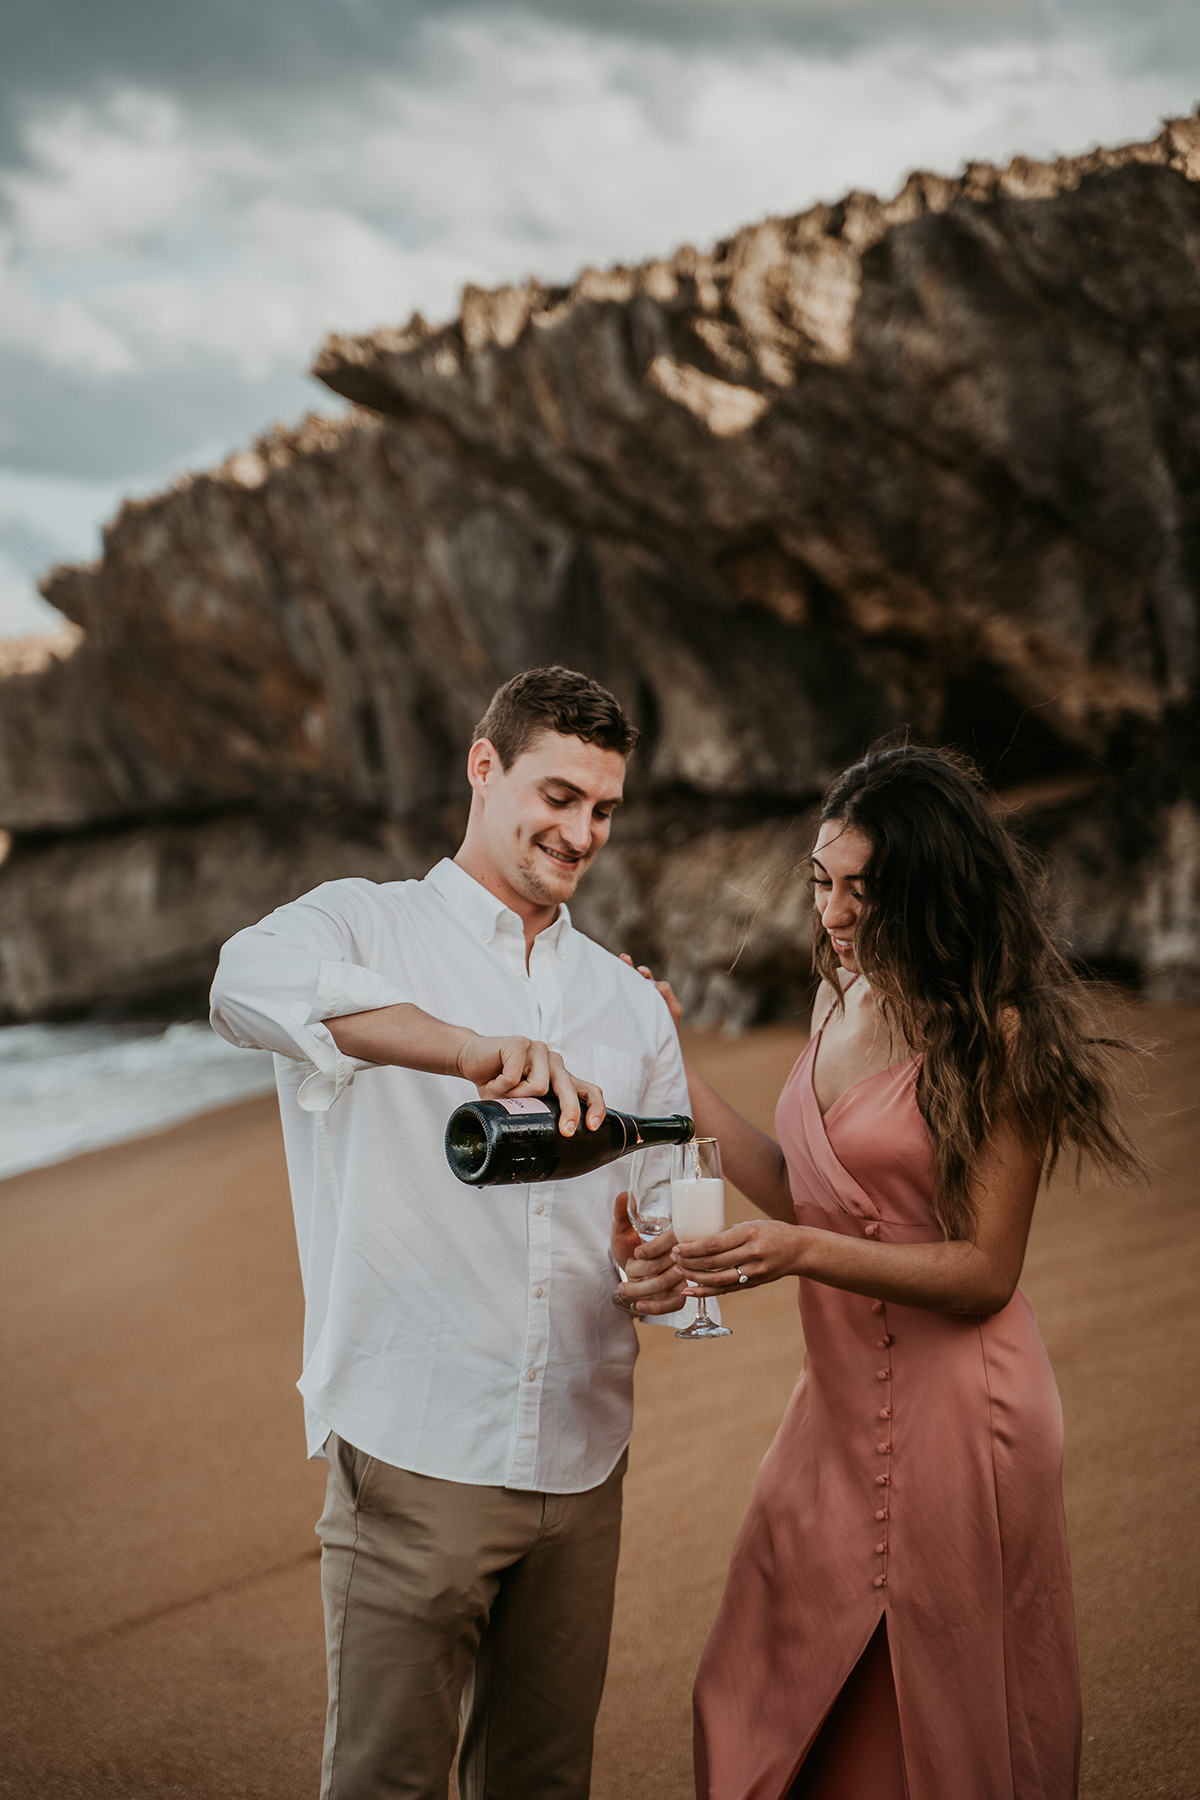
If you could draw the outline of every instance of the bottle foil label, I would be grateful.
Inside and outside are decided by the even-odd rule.
[[[495,1102],[505,1109],[508,1113],[516,1115],[525,1114],[549,1114],[553,1109],[543,1101],[535,1098],[519,1098],[517,1099],[502,1099]]]

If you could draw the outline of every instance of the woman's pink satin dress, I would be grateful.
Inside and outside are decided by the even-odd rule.
[[[806,1344],[805,1365],[775,1441],[765,1458],[732,1555],[727,1585],[698,1673],[695,1695],[697,1792],[701,1800],[781,1800],[882,1617],[886,1624],[909,1800],[1072,1800],[1077,1791],[1081,1712],[1067,1544],[1061,1492],[1062,1414],[1054,1377],[1029,1304],[1019,1291],[1001,1312],[985,1317],[953,1315],[874,1301],[802,1278],[798,1293]],[[800,1223],[880,1242],[923,1243],[941,1239],[931,1207],[934,1173],[930,1141],[916,1101],[917,1064],[901,1065],[855,1084],[821,1116],[811,1079],[819,1032],[792,1071],[775,1118]]]

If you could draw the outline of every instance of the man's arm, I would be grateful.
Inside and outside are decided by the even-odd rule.
[[[237,934],[223,948],[212,991],[210,1020],[218,1034],[240,1047],[260,1048],[309,1065],[311,1072],[300,1085],[298,1100],[304,1110],[325,1111],[364,1068],[384,1063],[467,1079],[487,1098],[505,1098],[546,1093],[552,1086],[559,1100],[564,1135],[576,1129],[582,1101],[593,1129],[605,1116],[601,1089],[572,1077],[547,1046],[522,1036],[483,1037],[468,1028],[436,1019],[412,1003],[401,990],[363,962],[371,936],[369,885],[350,880],[328,883]]]
[[[264,1049],[310,1067],[297,1095],[304,1110],[326,1111],[364,1065],[340,1051],[324,1022],[328,1019],[405,1002],[409,996],[370,967],[359,943],[370,943],[370,884],[345,880],[327,883],[233,936],[222,950],[211,994],[211,1024],[218,1034],[239,1047]]]
[[[440,1020],[412,1004],[404,1003],[323,1021],[340,1052],[363,1063],[399,1066],[430,1073],[461,1077],[473,1083],[483,1098],[539,1096],[553,1090],[560,1103],[560,1131],[570,1136],[578,1125],[582,1102],[589,1130],[599,1127],[606,1111],[600,1087],[570,1075],[560,1056],[543,1042],[518,1035],[491,1038]]]

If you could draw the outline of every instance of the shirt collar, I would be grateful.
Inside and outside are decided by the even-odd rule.
[[[479,934],[484,942],[491,942],[502,924],[510,923],[519,930],[523,929],[520,917],[450,858],[443,858],[428,873],[425,879],[447,902],[458,917]],[[566,942],[572,928],[569,911],[565,903],[560,903],[556,918],[538,936],[537,942],[546,941],[560,958],[565,958]]]

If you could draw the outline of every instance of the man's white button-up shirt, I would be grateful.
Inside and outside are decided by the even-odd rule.
[[[667,1009],[652,985],[572,927],[566,907],[534,943],[527,968],[522,921],[456,864],[444,859],[424,880],[377,884],[363,878],[330,882],[233,937],[222,953],[212,997],[212,1025],[231,1043],[273,1050],[306,1301],[303,1377],[310,1454],[318,1454],[331,1429],[364,1452],[402,1468],[455,1481],[563,1493],[591,1489],[610,1473],[630,1437],[636,1334],[632,1320],[610,1303],[616,1281],[609,1249],[613,1199],[628,1177],[627,1161],[569,1181],[478,1189],[459,1184],[446,1163],[442,1141],[449,1113],[476,1091],[466,1080],[358,1062],[341,1054],[322,1020],[403,1002],[486,1035],[527,1034],[561,1053],[570,1072],[599,1082],[608,1104],[646,1115],[689,1110],[680,1049]]]

